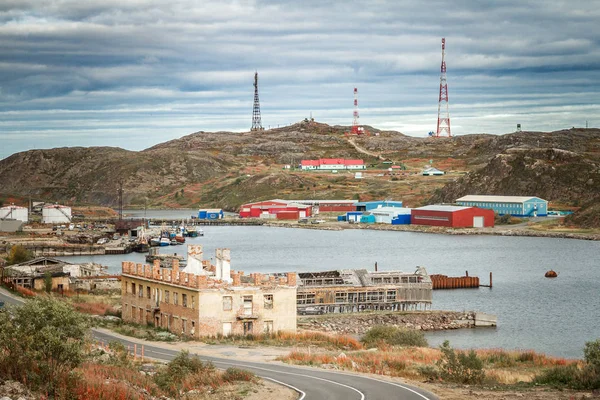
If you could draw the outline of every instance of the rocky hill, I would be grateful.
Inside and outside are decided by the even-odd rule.
[[[62,148],[21,152],[0,161],[0,194],[76,204],[116,205],[119,181],[123,183],[125,204],[131,206],[179,207],[216,206],[234,210],[245,202],[270,198],[353,198],[357,199],[392,198],[402,199],[409,207],[431,202],[451,202],[465,194],[534,195],[569,205],[584,206],[597,201],[600,190],[600,129],[576,129],[554,132],[521,132],[498,136],[481,134],[444,138],[414,138],[392,131],[381,131],[368,127],[372,135],[348,138],[344,134],[349,128],[310,122],[302,122],[290,126],[258,132],[198,132],[136,152],[110,147]],[[361,180],[348,173],[310,173],[292,169],[302,159],[323,158],[362,158],[369,167],[369,173]],[[442,177],[422,177],[419,172],[430,163],[448,173]],[[389,161],[405,169],[393,176],[388,175]],[[594,221],[594,216],[588,216],[586,221]]]

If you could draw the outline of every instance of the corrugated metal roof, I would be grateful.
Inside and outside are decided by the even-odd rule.
[[[372,214],[385,213],[391,213],[391,212],[395,213],[399,215],[409,215],[411,214],[411,210],[410,208],[398,207],[381,207],[374,209],[368,211],[372,213]]]
[[[493,202],[516,203],[521,203],[532,199],[536,199],[538,197],[530,196],[506,196],[484,195],[468,195],[460,198],[455,201],[487,202]]]
[[[457,206],[443,205],[429,205],[422,207],[416,208],[416,210],[433,211],[454,212],[472,208],[472,207]]]

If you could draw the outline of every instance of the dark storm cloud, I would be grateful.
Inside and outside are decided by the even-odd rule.
[[[599,28],[600,8],[588,1],[366,1],[249,1],[69,0],[22,0],[0,2],[0,158],[25,148],[101,144],[102,138],[122,138],[114,144],[136,149],[199,130],[248,130],[252,104],[252,74],[259,70],[261,102],[265,127],[292,123],[312,114],[320,121],[336,124],[351,123],[352,88],[358,86],[362,123],[423,136],[435,126],[439,82],[440,38],[446,36],[450,108],[454,134],[479,132],[504,133],[513,130],[518,121],[529,129],[550,130],[584,124],[586,118],[599,112],[597,83],[600,77]]]

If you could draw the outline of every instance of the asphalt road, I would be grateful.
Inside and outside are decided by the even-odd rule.
[[[329,371],[304,367],[298,367],[276,364],[249,362],[241,360],[208,357],[199,355],[201,359],[212,362],[217,368],[239,367],[254,373],[261,378],[270,380],[296,390],[300,395],[300,400],[332,400],[337,399],[354,400],[439,400],[436,396],[422,389],[412,386],[378,379],[362,375]],[[168,361],[174,358],[178,352],[162,347],[158,342],[157,345],[144,344],[144,353],[145,357]],[[104,343],[117,340],[132,348],[136,342],[92,329],[92,334],[95,339]],[[0,289],[0,300],[8,304],[17,305],[24,301],[7,293],[4,289]]]

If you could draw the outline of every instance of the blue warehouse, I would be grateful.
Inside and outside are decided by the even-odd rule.
[[[517,196],[504,196],[482,195],[467,195],[456,200],[456,203],[462,206],[478,207],[480,208],[491,209],[499,215],[509,215],[519,217],[540,217],[547,216],[548,202],[537,197]]]
[[[353,205],[356,206],[356,211],[363,211],[361,212],[370,211],[378,208],[387,207],[403,207],[403,201],[392,201],[384,200],[382,201],[378,201],[358,202]]]
[[[205,219],[212,220],[223,219],[224,215],[224,213],[222,209],[200,209],[198,215],[198,219]]]

